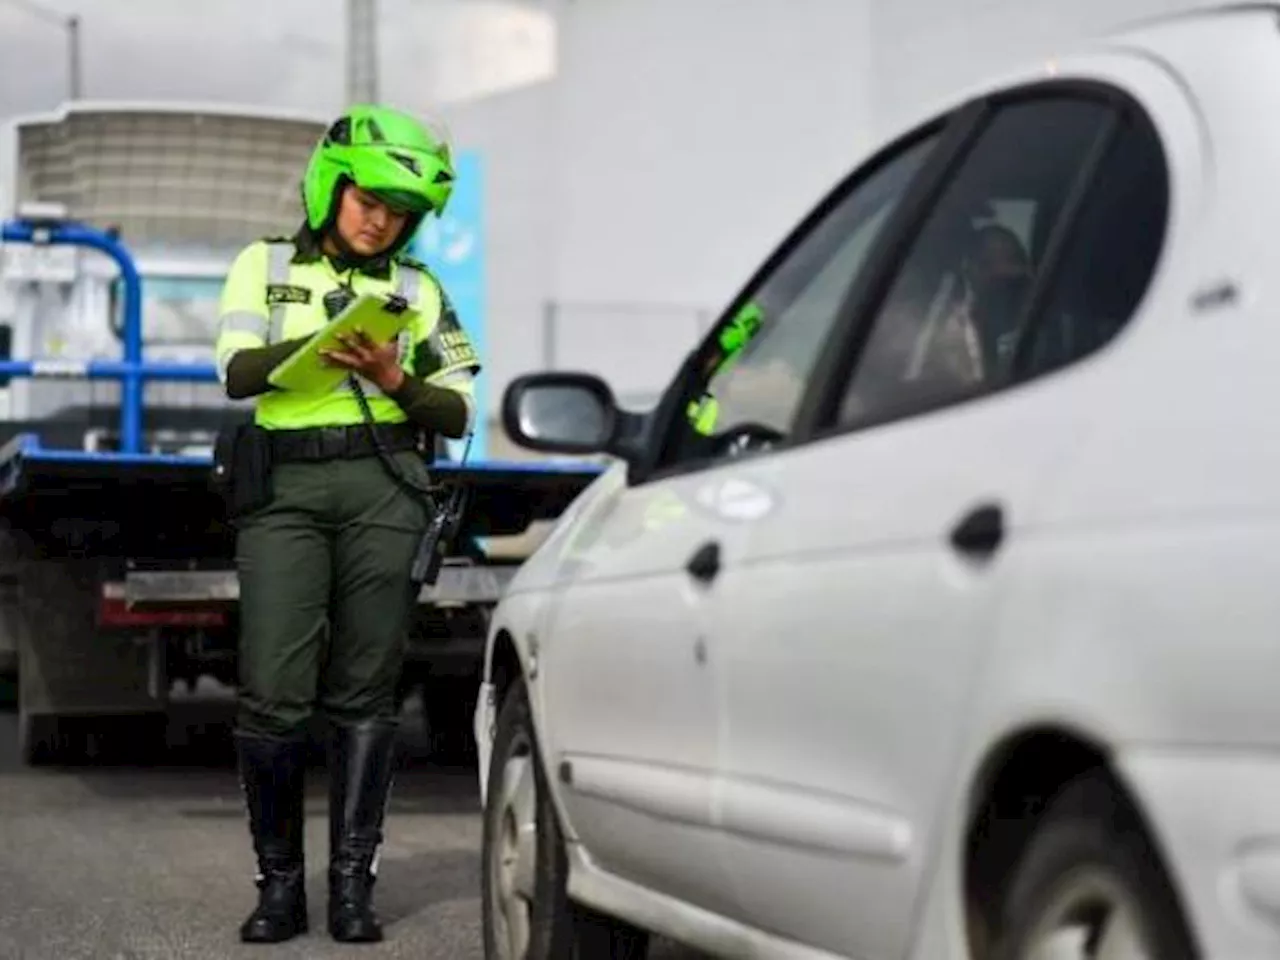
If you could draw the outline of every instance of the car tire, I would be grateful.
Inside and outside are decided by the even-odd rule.
[[[489,769],[482,849],[482,916],[486,960],[642,960],[648,953],[648,934],[629,925],[571,902],[567,895],[568,863],[563,836],[543,771],[525,683],[519,678],[510,688],[499,711]]]
[[[1092,772],[1069,783],[1046,810],[1007,883],[1003,885],[991,958],[995,960],[1029,960],[1034,957],[1146,956],[1163,960],[1194,960],[1198,956],[1174,891],[1134,809],[1104,777]],[[1146,953],[1134,951],[1110,953],[1105,938],[1140,944]]]

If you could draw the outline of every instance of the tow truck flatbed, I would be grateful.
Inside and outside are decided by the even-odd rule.
[[[0,514],[34,507],[33,501],[52,494],[62,499],[80,487],[86,496],[85,513],[92,513],[92,499],[109,498],[119,503],[119,497],[142,494],[149,488],[161,484],[169,498],[181,487],[190,495],[213,494],[209,488],[210,456],[73,450],[43,446],[37,434],[20,434],[0,448]],[[428,467],[443,492],[461,484],[470,499],[461,536],[503,536],[523,533],[531,523],[556,518],[604,469],[597,463],[475,460],[464,464],[440,459]]]

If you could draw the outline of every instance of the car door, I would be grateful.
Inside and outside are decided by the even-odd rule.
[[[761,481],[777,491],[779,506],[752,529],[740,559],[742,573],[721,591],[724,732],[717,789],[724,854],[743,916],[767,930],[857,960],[896,960],[905,956],[940,814],[959,761],[967,709],[1008,588],[1053,475],[1098,410],[1089,400],[1107,363],[1074,363],[1109,341],[1131,315],[1152,273],[1166,222],[1167,176],[1157,138],[1139,108],[1104,93],[1049,87],[1035,95],[991,102],[958,166],[907,233],[911,238],[881,294],[867,301],[828,367],[829,387],[808,409],[819,429],[810,441],[769,459]]]
[[[714,849],[711,833],[711,786],[719,729],[714,689],[718,657],[713,615],[718,586],[707,579],[707,571],[726,576],[737,566],[747,528],[733,517],[734,490],[750,480],[731,470],[713,470],[630,488],[622,486],[590,517],[570,551],[574,579],[558,591],[538,653],[552,771],[560,776],[569,828],[597,865],[615,875],[713,909],[721,906],[727,880]]]
[[[773,490],[759,479],[766,464],[741,452],[762,437],[785,439],[838,303],[879,231],[934,144],[927,135],[849,194],[843,191],[764,268],[686,365],[687,379],[674,383],[661,409],[671,410],[669,428],[656,430],[655,459],[637,483],[620,483],[579,522],[539,655],[552,768],[561,778],[568,824],[594,862],[610,873],[720,914],[735,913],[733,886],[723,866],[715,823],[714,773],[724,732],[717,702],[724,647],[722,597],[741,574],[742,550],[752,530],[778,506]],[[764,318],[738,353],[722,349],[748,314]],[[720,411],[713,428],[690,405],[688,398],[714,396]]]

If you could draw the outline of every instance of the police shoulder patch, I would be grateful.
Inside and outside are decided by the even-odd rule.
[[[312,297],[312,292],[310,288],[304,286],[281,284],[268,284],[266,294],[267,305],[290,304],[310,304]]]

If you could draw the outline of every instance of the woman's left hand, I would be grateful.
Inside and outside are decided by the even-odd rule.
[[[354,335],[339,337],[346,350],[322,350],[322,355],[332,363],[357,373],[378,386],[385,393],[392,393],[403,384],[404,372],[399,362],[398,344],[395,340],[380,345],[371,340],[362,330]]]

